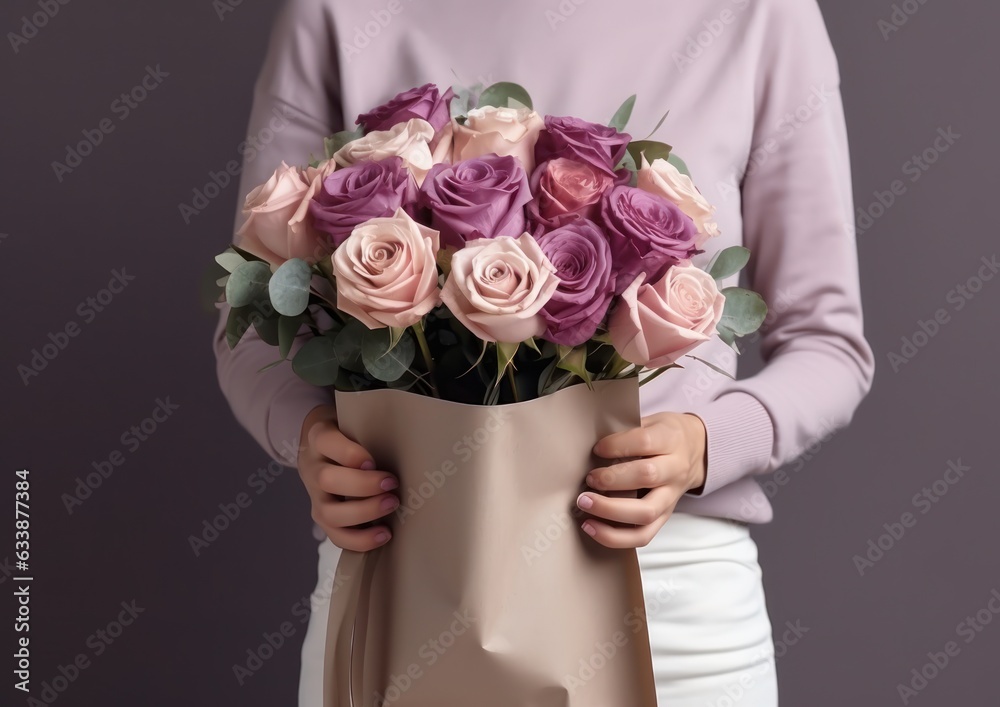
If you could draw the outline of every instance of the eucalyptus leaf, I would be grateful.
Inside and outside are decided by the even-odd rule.
[[[246,262],[246,259],[234,251],[228,250],[215,256],[215,261],[228,272],[231,273],[237,269],[241,265]]]
[[[250,319],[251,308],[247,307],[232,307],[227,317],[226,330],[226,339],[230,349],[234,349],[244,335],[252,326]]]
[[[475,105],[475,100],[477,96],[482,90],[482,84],[476,84],[468,87],[455,85],[452,88],[454,95],[450,103],[450,111],[451,117],[456,119],[465,117],[470,109]]]
[[[334,348],[334,342],[330,337],[318,336],[307,341],[296,354],[292,362],[293,371],[301,378],[312,385],[321,386],[333,385],[337,380],[339,369],[339,364]]]
[[[747,248],[740,246],[732,246],[721,251],[716,258],[709,270],[709,274],[716,280],[721,280],[731,276],[741,271],[749,261],[750,256],[750,252]]]
[[[278,316],[267,317],[259,316],[254,319],[254,327],[259,337],[268,344],[272,346],[279,346],[279,320]]]
[[[415,357],[416,346],[413,338],[407,331],[393,347],[391,339],[392,335],[388,328],[381,328],[367,331],[362,339],[362,359],[368,373],[378,380],[389,382],[397,380],[405,374],[412,364]]]
[[[282,315],[278,321],[278,340],[279,352],[283,360],[287,359],[288,355],[300,328],[306,321],[305,316],[299,316],[291,317]]]
[[[515,83],[507,82],[500,82],[492,85],[483,90],[478,99],[478,106],[510,107],[512,100],[530,109],[533,105],[529,94],[523,87]]]
[[[684,161],[678,156],[672,153],[668,156],[667,161],[675,167],[680,173],[690,177],[691,175],[689,169]]]
[[[370,330],[357,319],[350,319],[344,327],[334,338],[334,348],[342,368],[359,373],[364,373],[365,367],[362,358],[362,345],[365,334]]]
[[[642,161],[641,157],[644,155],[647,161],[651,163],[656,159],[668,159],[671,153],[672,147],[665,143],[647,140],[631,141],[627,149],[631,155],[637,167],[641,167]]]
[[[226,284],[226,300],[232,307],[240,307],[248,305],[254,302],[267,299],[268,284],[271,274],[269,265],[261,261],[252,261],[244,263],[235,269]]]
[[[729,287],[721,291],[725,298],[725,303],[723,313],[717,329],[728,329],[738,336],[745,336],[756,331],[764,321],[767,313],[767,307],[760,295],[751,291],[736,287]]]
[[[365,135],[361,125],[353,130],[340,131],[324,139],[324,148],[327,159],[332,159],[334,154],[348,143]]]
[[[636,99],[636,95],[634,94],[627,98],[615,113],[608,125],[616,130],[620,132],[624,132],[632,113]]]
[[[281,264],[272,275],[268,284],[268,291],[271,302],[275,310],[282,315],[293,317],[302,313],[308,305],[312,270],[307,262],[298,258],[292,258]]]

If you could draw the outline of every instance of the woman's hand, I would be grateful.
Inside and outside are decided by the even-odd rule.
[[[392,533],[384,523],[362,528],[351,527],[384,517],[399,507],[399,498],[390,491],[398,487],[398,480],[391,474],[376,470],[371,456],[364,448],[347,438],[336,425],[336,415],[334,406],[320,406],[310,411],[303,424],[301,436],[303,447],[299,453],[298,470],[311,500],[313,518],[335,545],[348,550],[368,551],[388,542]]]
[[[577,498],[577,506],[592,516],[582,524],[583,529],[603,545],[614,548],[635,548],[647,545],[667,520],[683,494],[704,485],[706,473],[706,452],[707,434],[702,420],[693,414],[660,413],[643,418],[642,427],[610,435],[600,440],[594,448],[596,456],[615,460],[637,458],[592,470],[587,477],[587,484],[598,492],[584,492]],[[639,489],[650,489],[642,498],[612,497],[599,492],[634,491]]]

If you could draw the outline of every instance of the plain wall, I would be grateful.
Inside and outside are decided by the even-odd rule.
[[[315,547],[307,499],[295,472],[267,473],[267,459],[235,422],[217,387],[210,344],[215,315],[198,296],[212,257],[227,244],[238,195],[232,182],[185,224],[177,208],[237,156],[275,3],[219,2],[181,0],[153,3],[64,3],[26,44],[0,46],[2,121],[0,253],[4,313],[0,490],[11,515],[16,469],[30,469],[33,696],[63,673],[57,705],[294,704],[305,603],[315,580]],[[988,608],[992,591],[1000,590],[997,549],[1000,436],[997,416],[1000,279],[978,280],[982,259],[996,256],[997,40],[1000,6],[964,0],[901,3],[916,13],[886,36],[893,3],[821,0],[840,63],[850,135],[858,206],[877,216],[858,238],[869,338],[877,354],[876,385],[849,428],[821,442],[770,487],[777,519],[755,530],[776,639],[782,704],[830,707],[901,704],[897,688],[954,640],[957,652],[910,704],[972,706],[1000,704],[1000,685],[993,679],[1000,650],[1000,620]],[[12,519],[3,521],[0,567],[4,636],[0,673],[11,679],[13,646]],[[50,164],[106,118],[114,128],[74,170],[57,178]],[[228,528],[196,555],[188,539],[239,497],[250,501]],[[78,334],[25,386],[17,369],[68,325]],[[232,670],[285,624],[290,637],[241,684]],[[940,128],[961,135],[917,180],[908,161],[932,147]],[[66,506],[80,479],[111,458],[121,462],[87,499]],[[113,101],[141,81],[149,68],[161,70],[159,84],[126,115]],[[40,3],[16,0],[0,11],[0,29],[16,33]],[[164,403],[176,406],[144,441],[128,432]],[[134,278],[99,311],[87,303],[117,275]],[[970,468],[952,483],[945,480],[949,461]],[[870,208],[898,180],[893,205]],[[959,625],[979,612],[979,630]],[[61,670],[83,654],[87,667]],[[894,366],[889,353],[916,354]],[[924,345],[903,353],[903,337]],[[878,558],[859,570],[856,555]]]

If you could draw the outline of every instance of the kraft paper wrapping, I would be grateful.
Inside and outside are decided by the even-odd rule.
[[[471,406],[394,390],[335,394],[341,430],[371,451],[379,468],[399,474],[401,506],[388,520],[394,536],[386,546],[367,553],[343,551],[335,576],[326,646],[323,707],[657,707],[639,568],[635,551],[604,548],[579,529],[584,517],[574,504],[589,469],[609,463],[590,454],[600,437],[641,424],[636,379],[596,382],[594,391],[579,384],[540,399],[502,406]]]

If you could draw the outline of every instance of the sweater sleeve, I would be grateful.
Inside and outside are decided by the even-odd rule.
[[[816,0],[769,0],[757,19],[762,23],[761,58],[755,92],[755,115],[751,153],[756,157],[744,174],[741,187],[744,243],[753,253],[747,270],[748,286],[762,295],[771,310],[758,339],[765,366],[757,375],[734,382],[693,412],[705,422],[708,444],[707,483],[689,495],[706,495],[744,476],[772,471],[795,459],[811,444],[849,423],[854,411],[871,387],[874,365],[872,350],[864,337],[856,245],[853,229],[853,204],[847,136],[840,93],[837,62]]]
[[[234,232],[243,224],[242,205],[246,193],[265,181],[282,161],[303,165],[323,151],[323,138],[343,128],[340,106],[338,68],[332,21],[326,4],[309,0],[291,0],[282,7],[272,32],[268,50],[255,86],[246,142],[241,147],[243,159]],[[238,421],[274,460],[292,467],[296,464],[301,426],[307,413],[317,406],[333,402],[328,392],[300,380],[288,363],[260,372],[277,358],[276,348],[262,341],[252,327],[232,351],[226,342],[225,327],[230,307],[222,307],[213,342],[220,387]]]

